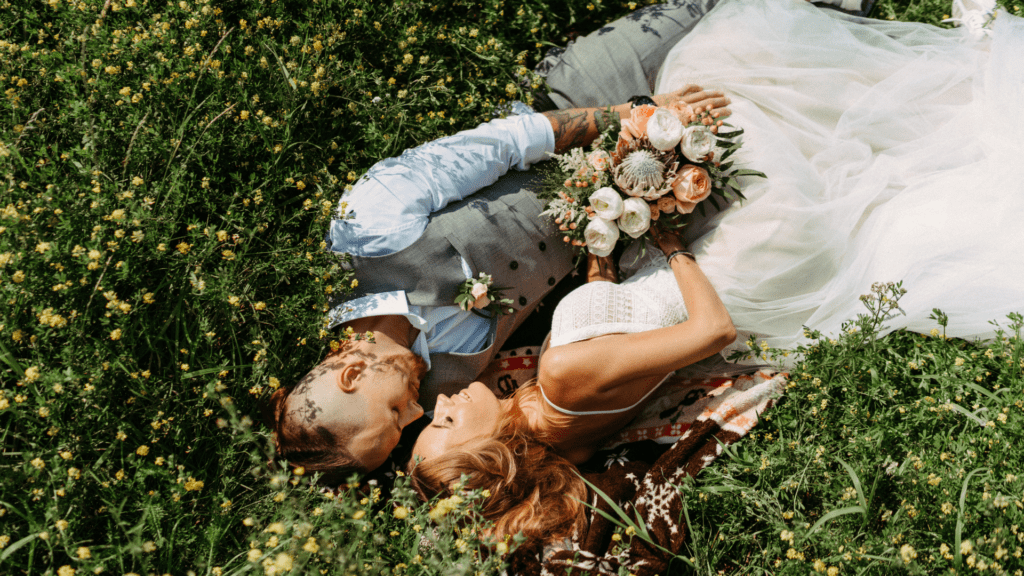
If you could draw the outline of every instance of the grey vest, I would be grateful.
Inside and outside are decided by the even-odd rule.
[[[400,252],[380,257],[353,257],[352,262],[361,293],[377,293],[404,289],[411,304],[422,306],[453,306],[458,287],[466,278],[459,259],[460,255],[467,261],[475,277],[481,272],[492,275],[496,287],[507,287],[503,294],[512,300],[515,313],[491,319],[491,330],[483,351],[472,353],[431,353],[432,368],[420,390],[420,403],[428,410],[433,408],[437,395],[458,392],[482,373],[506,340],[537,306],[542,298],[572,269],[572,252],[550,220],[538,217],[544,206],[532,190],[539,189],[541,179],[535,172],[511,170],[492,185],[432,215],[423,235],[413,244]]]

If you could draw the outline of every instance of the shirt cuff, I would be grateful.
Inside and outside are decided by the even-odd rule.
[[[520,170],[524,170],[534,163],[549,159],[555,150],[555,139],[553,130],[550,120],[542,114],[534,113],[515,117],[523,120],[522,128],[525,136],[524,142],[528,142],[523,151],[523,166],[517,166]]]

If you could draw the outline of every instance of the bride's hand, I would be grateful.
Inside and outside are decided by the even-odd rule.
[[[675,251],[685,249],[682,241],[679,237],[677,232],[673,231],[666,231],[657,225],[653,225],[650,229],[651,234],[664,254],[668,255]]]
[[[714,111],[719,112],[719,117],[724,117],[732,114],[727,105],[732,102],[722,91],[712,90],[705,90],[698,86],[691,84],[673,92],[652,96],[656,103],[660,106],[665,106],[680,100],[695,109],[703,109],[710,105]]]

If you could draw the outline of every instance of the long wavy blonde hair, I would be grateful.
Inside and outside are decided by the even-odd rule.
[[[574,530],[583,520],[582,507],[587,495],[587,489],[573,464],[553,451],[546,440],[529,429],[520,404],[523,399],[537,394],[537,388],[529,384],[518,390],[500,419],[493,436],[472,441],[450,450],[439,456],[414,465],[410,473],[412,485],[424,501],[436,496],[449,497],[464,474],[469,479],[461,486],[462,490],[485,489],[491,494],[483,502],[483,517],[494,522],[493,536],[499,541],[521,532],[529,539],[543,542],[571,536]]]

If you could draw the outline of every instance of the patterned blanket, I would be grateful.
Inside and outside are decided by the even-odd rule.
[[[559,548],[545,548],[535,542],[526,543],[510,555],[510,573],[524,575],[545,574],[619,574],[620,567],[636,575],[667,574],[671,554],[680,552],[688,534],[677,487],[686,476],[693,476],[713,462],[726,446],[740,439],[752,429],[759,417],[786,388],[786,374],[765,370],[729,378],[689,378],[675,375],[665,383],[638,417],[589,462],[582,467],[584,478],[603,492],[633,518],[637,513],[646,525],[652,544],[634,536],[631,546],[617,553],[610,552],[615,525],[593,509],[611,512],[611,506],[595,494],[590,501],[587,528]],[[537,360],[534,350],[525,348],[502,353],[480,379],[486,384],[495,384],[504,391],[511,391],[535,376]]]

